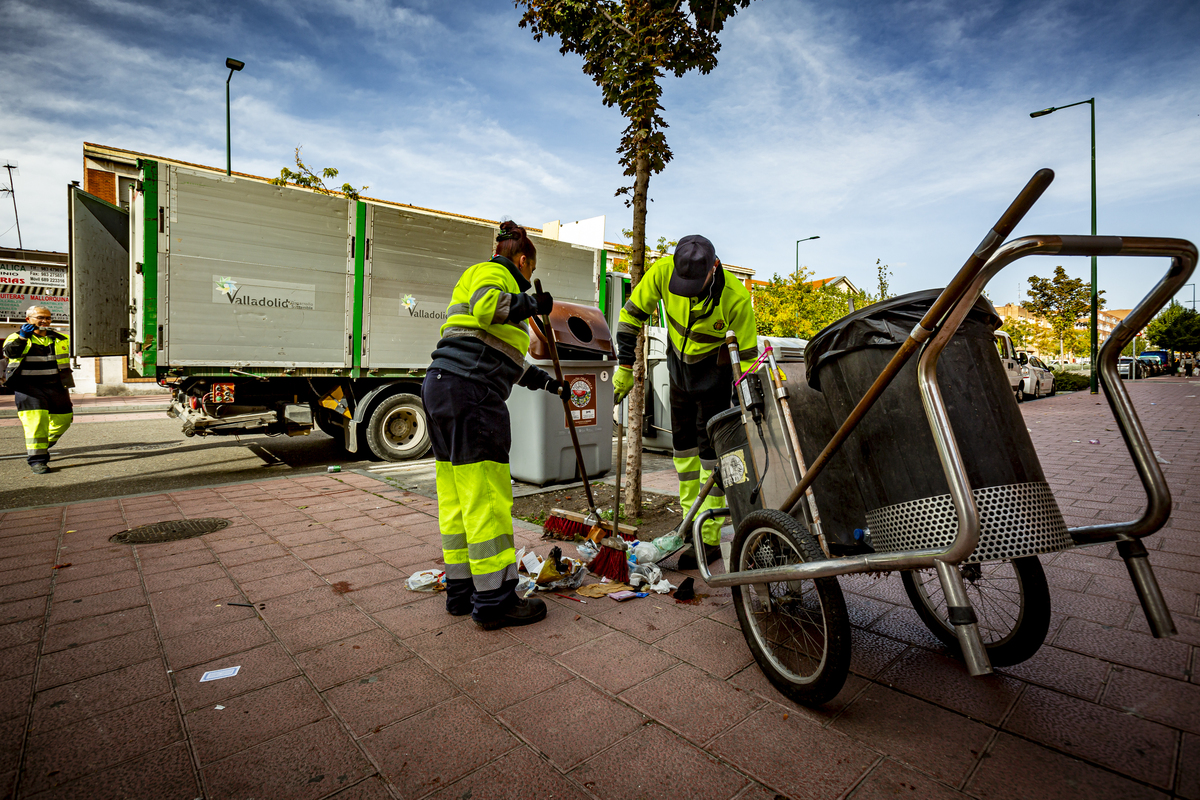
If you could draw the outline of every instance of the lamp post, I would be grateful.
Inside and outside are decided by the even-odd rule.
[[[1196,285],[1195,283],[1185,284],[1182,288],[1186,288],[1190,286],[1193,290],[1192,295],[1192,303],[1193,311],[1197,310],[1196,309],[1196,293],[1195,289]]]
[[[231,175],[231,145],[230,122],[230,81],[234,72],[243,70],[245,63],[232,58],[226,58],[226,67],[230,69],[229,75],[226,82],[227,132],[227,176]]]
[[[800,240],[796,240],[796,257],[795,278],[798,282],[799,277],[798,273],[799,267],[799,249],[798,247],[799,243],[820,238],[820,235],[812,236]]]
[[[1097,375],[1098,329],[1097,258],[1094,254],[1091,258],[1090,338],[1090,392],[1094,394],[1098,393]],[[1095,139],[1095,97],[1060,107],[1051,107],[1030,113],[1031,119],[1047,115],[1059,110],[1085,104],[1091,105],[1091,233],[1094,237],[1097,232],[1096,150]]]

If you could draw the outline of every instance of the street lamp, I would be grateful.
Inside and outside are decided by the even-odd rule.
[[[811,236],[800,240],[796,240],[796,258],[795,279],[799,281],[798,269],[799,271],[799,251],[798,244],[804,241],[819,239],[819,235],[815,236]]]
[[[226,58],[226,67],[230,69],[230,72],[226,82],[227,130],[227,176],[231,175],[231,147],[230,124],[230,81],[234,72],[242,70],[245,66],[244,62],[231,58]]]
[[[1186,288],[1190,286],[1193,290],[1192,295],[1193,293],[1192,301],[1193,311],[1197,310],[1196,309],[1196,293],[1195,289],[1196,285],[1194,282],[1190,284],[1186,284],[1181,288]]]
[[[1098,329],[1097,258],[1094,254],[1091,258],[1090,345],[1090,393],[1098,394],[1097,373]],[[1091,233],[1094,237],[1097,233],[1096,149],[1095,140],[1095,97],[1060,107],[1051,107],[1030,113],[1031,119],[1047,115],[1059,110],[1085,104],[1091,105]]]

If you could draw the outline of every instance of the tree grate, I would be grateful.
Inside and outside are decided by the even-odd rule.
[[[228,526],[231,521],[221,518],[198,518],[196,519],[172,520],[140,526],[117,533],[109,538],[110,542],[130,545],[161,543],[190,539],[220,530]]]

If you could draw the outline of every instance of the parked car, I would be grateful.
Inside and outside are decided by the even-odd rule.
[[[1055,377],[1049,368],[1038,358],[1022,351],[1017,353],[1017,361],[1019,365],[1020,380],[1016,392],[1019,402],[1031,396],[1035,399],[1044,395],[1051,396],[1055,394]]]
[[[1119,374],[1122,379],[1128,379],[1132,378],[1139,379],[1146,377],[1145,366],[1131,357],[1123,356],[1119,358],[1118,369]]]
[[[1158,355],[1148,355],[1144,353],[1137,357],[1146,367],[1148,376],[1156,376],[1165,373],[1166,369],[1164,364]]]
[[[1177,360],[1173,360],[1169,351],[1165,350],[1146,350],[1141,353],[1139,357],[1148,357],[1152,356],[1157,357],[1165,373],[1169,374],[1173,374],[1178,365]]]
[[[1021,375],[1014,345],[1008,333],[999,329],[995,334],[996,346],[1002,364],[1008,376],[1010,386],[1019,402],[1022,398],[1019,389],[1021,381]]]

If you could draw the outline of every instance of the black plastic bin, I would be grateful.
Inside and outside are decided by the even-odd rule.
[[[735,529],[750,511],[763,508],[761,495],[752,502],[750,498],[758,481],[758,477],[748,440],[740,406],[735,406],[713,416],[707,423],[707,431],[718,458],[718,481],[725,494],[726,503],[731,512],[731,518]]]
[[[1065,549],[1071,542],[995,347],[994,331],[1002,323],[989,302],[981,297],[942,353],[938,366],[939,385],[980,513],[981,533],[978,547],[967,561],[993,561]],[[914,356],[850,435],[842,449],[859,485],[874,548],[882,552],[948,547],[957,532],[957,519],[918,388]],[[823,329],[806,347],[806,373],[810,386],[823,394],[835,422],[844,421],[942,290],[927,290],[897,297],[865,308]]]

